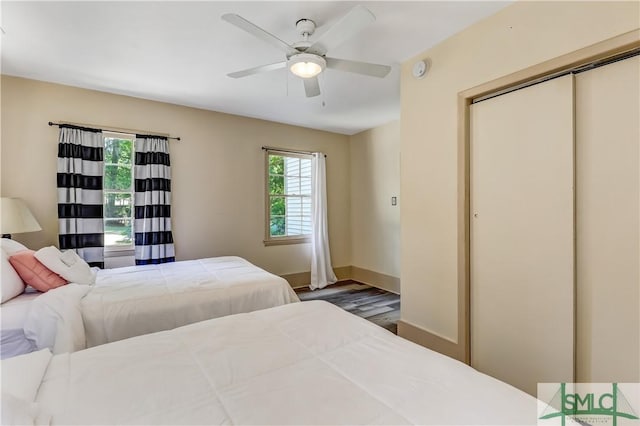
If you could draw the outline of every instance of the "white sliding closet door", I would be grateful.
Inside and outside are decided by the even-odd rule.
[[[583,382],[640,382],[640,274],[639,184],[640,104],[640,58],[637,56],[576,75],[576,202],[577,324],[577,380]]]
[[[574,139],[573,76],[568,75],[471,105],[470,176],[471,205],[470,240],[471,365],[477,369],[535,395],[538,382],[572,382],[574,370]]]

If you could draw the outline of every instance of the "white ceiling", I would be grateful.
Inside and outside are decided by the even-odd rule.
[[[11,75],[183,105],[341,133],[352,134],[400,118],[399,64],[507,5],[510,2],[458,1],[378,1],[357,3],[344,1],[322,2],[298,1],[273,2],[215,1],[183,2],[150,1],[136,2],[115,1],[105,2],[32,2],[3,0],[1,4],[2,47],[1,58],[2,74]],[[383,79],[330,70],[320,76],[321,96],[305,98],[302,82],[284,69],[238,79],[226,77],[229,72],[284,60],[284,53],[220,19],[224,13],[235,13],[289,43],[301,40],[294,23],[301,18],[313,19],[318,26],[312,42],[356,4],[362,4],[374,13],[377,21],[327,54],[332,57],[393,65],[393,71]]]

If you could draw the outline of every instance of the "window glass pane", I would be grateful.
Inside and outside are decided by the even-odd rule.
[[[302,222],[302,217],[287,217],[286,224],[286,230],[288,236],[299,235],[304,235],[303,229]]]
[[[311,217],[309,216],[303,216],[302,219],[302,232],[305,234],[311,234],[312,230]]]
[[[292,176],[299,176],[300,174],[300,158],[285,157],[285,175]]]
[[[273,236],[284,236],[285,234],[285,218],[283,217],[272,217],[270,221],[270,235]]]
[[[288,217],[295,216],[302,216],[302,210],[303,206],[301,197],[287,197],[286,202],[286,213]]]
[[[129,166],[109,165],[105,164],[104,169],[104,178],[103,185],[104,189],[119,190],[131,190],[132,178],[131,167]]]
[[[269,176],[269,188],[270,194],[277,195],[284,195],[285,193],[284,177],[282,176]]]
[[[104,218],[130,218],[132,215],[132,198],[130,193],[115,193],[105,192],[104,197]]]
[[[300,194],[305,195],[311,195],[311,178],[301,178],[300,181]]]
[[[269,174],[276,174],[280,175],[284,174],[284,157],[276,155],[269,155]]]
[[[303,215],[306,216],[310,217],[311,215],[311,199],[306,197],[302,199],[303,205]]]
[[[297,177],[286,176],[285,179],[285,193],[289,195],[300,195],[300,179],[301,178]]]
[[[105,228],[104,241],[106,246],[127,246],[133,244],[132,233],[132,220],[128,218],[124,219],[105,219]]]
[[[133,141],[129,139],[105,138],[104,141],[104,164],[132,164]]]
[[[134,150],[134,138],[130,136],[126,138],[108,136],[104,138],[104,174],[103,178],[104,198],[104,213],[105,247],[131,247],[133,243],[133,194],[133,179],[132,175]]]
[[[271,197],[270,204],[270,214],[272,217],[275,216],[284,216],[285,214],[285,201],[284,197]]]
[[[301,163],[300,170],[301,170],[300,175],[303,177],[311,177],[312,162],[311,159],[301,159]]]

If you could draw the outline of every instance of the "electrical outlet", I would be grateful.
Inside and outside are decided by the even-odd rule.
[[[396,206],[397,204],[397,198],[398,197],[395,196],[391,197],[391,204],[392,206]]]

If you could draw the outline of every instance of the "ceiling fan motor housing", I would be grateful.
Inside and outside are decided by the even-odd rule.
[[[315,28],[316,28],[315,22],[309,19],[304,18],[299,20],[296,23],[296,27],[300,34],[305,38],[311,35],[315,32]]]
[[[296,21],[296,27],[299,32],[303,38],[303,40],[293,43],[291,46],[301,53],[306,51],[311,45],[311,43],[309,40],[309,36],[313,34],[315,30],[315,22],[309,19],[304,18]],[[292,59],[290,58],[298,54],[287,54],[287,60]]]

